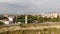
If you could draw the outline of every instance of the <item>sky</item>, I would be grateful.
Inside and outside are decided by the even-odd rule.
[[[60,0],[0,0],[0,14],[5,14],[3,13],[12,14],[38,14],[44,12],[60,12]]]

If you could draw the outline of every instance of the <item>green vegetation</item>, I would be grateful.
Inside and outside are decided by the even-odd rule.
[[[23,22],[24,24],[25,20],[25,16],[23,15],[19,16],[18,15],[17,22]]]
[[[41,17],[41,15],[36,16],[38,15],[32,16],[33,15],[28,15],[28,23],[39,22],[37,23],[46,22],[60,22],[60,19],[58,15],[57,18],[51,18],[43,17],[45,18]],[[22,15],[18,17],[17,21],[20,22],[25,22],[25,15]]]

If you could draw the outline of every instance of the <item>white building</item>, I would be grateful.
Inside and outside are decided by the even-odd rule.
[[[8,21],[11,22],[13,22],[13,17],[8,17]]]
[[[53,18],[57,18],[58,15],[60,15],[60,13],[56,12],[53,12],[49,13],[44,13],[43,12],[42,17]]]

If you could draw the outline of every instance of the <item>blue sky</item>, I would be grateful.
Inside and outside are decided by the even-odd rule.
[[[33,13],[37,14],[43,12],[60,12],[60,0],[0,0],[0,14],[4,13],[13,14],[29,14]]]

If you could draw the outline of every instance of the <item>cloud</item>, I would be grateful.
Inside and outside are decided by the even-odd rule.
[[[18,10],[19,15],[21,12],[21,14],[25,13],[29,13],[27,14],[32,13],[37,13],[37,14],[41,12],[48,12],[52,11],[50,12],[55,11],[60,11],[60,0],[0,0],[0,12],[2,13],[6,13],[3,11],[7,11],[8,13],[12,13],[13,14],[17,12]]]
[[[59,1],[60,1],[60,0],[4,0],[0,0],[0,3],[4,3],[13,4],[25,5],[29,5],[40,6],[45,5],[43,6],[48,5],[55,5],[59,3],[60,3]]]
[[[0,3],[12,3],[23,4],[34,4],[38,5],[51,2],[52,1],[54,0],[0,0]]]

